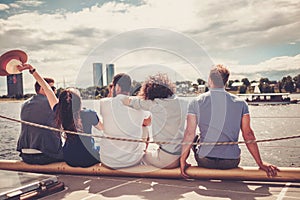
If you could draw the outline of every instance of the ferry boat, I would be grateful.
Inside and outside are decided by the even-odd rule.
[[[297,100],[291,100],[290,96],[289,98],[290,93],[249,93],[247,94],[238,94],[238,96],[246,100],[246,102],[250,105],[262,105],[260,104],[274,105],[287,104],[296,103],[299,101]]]

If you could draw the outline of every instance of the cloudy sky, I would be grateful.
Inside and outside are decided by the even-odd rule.
[[[266,77],[276,80],[288,75],[294,76],[300,73],[300,2],[296,0],[247,0],[208,1],[190,0],[120,0],[112,1],[104,0],[100,1],[92,0],[87,1],[71,0],[2,0],[0,4],[0,53],[15,49],[24,50],[28,55],[30,63],[35,66],[43,76],[55,78],[58,86],[92,86],[92,63],[96,62],[107,63],[114,63],[116,67],[116,72],[128,72],[137,80],[143,80],[147,75],[158,72],[167,72],[172,79],[182,80],[186,79],[194,81],[199,77],[205,79],[209,68],[212,64],[223,64],[229,67],[232,73],[231,78],[236,79],[247,77],[251,80],[258,80],[262,77]],[[32,92],[33,79],[27,72],[23,73],[25,93]],[[0,77],[0,95],[6,94],[6,77]]]

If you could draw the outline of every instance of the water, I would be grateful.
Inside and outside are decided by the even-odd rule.
[[[293,104],[289,105],[261,106],[249,106],[252,119],[251,124],[258,140],[263,139],[275,138],[296,135],[300,135],[300,125],[299,121],[300,117],[300,104]],[[271,142],[259,143],[259,147],[262,159],[267,162],[283,167],[300,167],[300,139],[295,139]],[[14,159],[19,160],[18,152],[15,150],[20,129],[20,123],[10,121],[0,118],[0,139],[1,143],[0,150],[0,159]],[[0,102],[0,115],[7,116],[13,118],[20,119],[19,115],[22,102]],[[245,145],[241,145],[242,155],[241,166],[257,166],[253,158],[252,158]],[[83,101],[83,103],[86,107],[99,111],[99,101],[87,100]],[[243,141],[242,137],[240,137],[239,141]]]

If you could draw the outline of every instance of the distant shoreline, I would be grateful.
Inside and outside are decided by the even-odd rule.
[[[0,97],[0,102],[21,102],[26,100],[30,98],[31,97],[26,98],[22,98],[18,99],[16,98]],[[199,95],[201,93],[197,93],[193,94],[177,94],[178,97],[195,97]],[[299,92],[296,92],[288,94],[294,99],[299,100],[300,98],[300,94]],[[93,98],[83,98],[83,100],[93,100]],[[234,94],[237,95],[239,94]],[[248,92],[247,94],[249,94]]]
[[[26,100],[27,99],[22,99],[8,98],[0,98],[0,102],[21,102]]]

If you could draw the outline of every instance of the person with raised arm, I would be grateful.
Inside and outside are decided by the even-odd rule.
[[[92,110],[88,109],[82,109],[81,100],[80,94],[78,90],[74,88],[69,88],[62,91],[58,99],[51,88],[51,87],[39,74],[36,69],[29,64],[18,65],[18,70],[21,71],[28,69],[29,71],[43,89],[48,100],[49,104],[51,108],[55,113],[55,119],[57,127],[69,131],[82,132],[91,134],[92,126],[100,130],[104,129],[99,119],[96,112]],[[65,143],[63,147],[63,154],[65,162],[69,165],[75,167],[88,167],[100,162],[99,148],[96,147],[93,138],[88,136],[83,136],[75,134],[66,133]]]
[[[45,129],[25,124],[21,124],[21,132],[19,136],[17,145],[17,149],[20,153],[19,155],[25,163],[32,164],[38,164],[42,165],[57,162],[63,161],[63,156],[62,143],[61,138],[59,133],[48,129]],[[35,86],[36,95],[34,95],[23,103],[21,108],[21,112],[20,116],[21,120],[48,126],[55,127],[55,114],[49,105],[44,89],[36,81]],[[56,90],[54,84],[54,79],[50,78],[44,78],[55,94]]]

